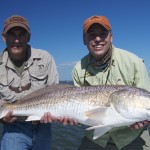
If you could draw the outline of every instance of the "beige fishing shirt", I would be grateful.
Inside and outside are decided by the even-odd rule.
[[[22,68],[21,74],[19,73],[19,69],[16,68],[12,63],[9,58],[7,48],[0,56],[0,99],[6,100],[10,102],[12,102],[19,99],[24,96],[38,89],[46,86],[47,85],[58,84],[59,82],[58,72],[57,71],[55,62],[53,58],[47,51],[38,49],[30,48],[32,47],[28,46],[27,52],[28,58],[28,60],[27,60]]]
[[[142,59],[131,53],[127,51],[118,48],[112,47],[113,53],[111,63],[109,67],[104,70],[102,70],[94,69],[90,63],[90,56],[88,55],[82,58],[80,62],[77,63],[72,72],[72,76],[73,80],[75,86],[96,85],[126,85],[130,85],[142,88],[146,90],[150,91],[150,82],[146,68],[144,63]],[[138,137],[142,130],[143,129],[135,130],[131,130],[130,128],[126,127],[119,127],[121,128],[116,128],[111,130],[101,137],[93,141],[101,146],[105,147],[110,137],[111,137],[118,148],[120,149],[125,146],[132,142],[132,141]],[[86,136],[92,140],[92,137],[93,133],[89,131],[86,131]]]

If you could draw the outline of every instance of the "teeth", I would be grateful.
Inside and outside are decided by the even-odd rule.
[[[102,45],[96,45],[93,47],[98,48],[102,48]]]

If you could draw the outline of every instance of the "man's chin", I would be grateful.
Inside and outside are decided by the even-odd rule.
[[[99,59],[103,58],[105,54],[101,52],[98,52],[93,54],[94,58]]]
[[[14,54],[10,57],[15,61],[22,61],[24,58],[25,57],[21,54]]]

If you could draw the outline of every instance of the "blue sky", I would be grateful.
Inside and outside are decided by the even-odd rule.
[[[31,38],[30,45],[35,48],[45,49],[53,56],[56,62],[60,78],[60,80],[71,80],[71,73],[72,69],[76,62],[80,60],[80,59],[89,52],[83,44],[82,35],[82,27],[84,20],[93,15],[102,15],[106,16],[109,20],[112,27],[113,35],[113,44],[117,47],[127,50],[135,54],[144,59],[149,74],[150,76],[150,16],[149,18],[150,10],[149,8],[150,4],[150,0],[36,0],[1,0],[0,9],[0,32],[2,32],[4,20],[8,17],[15,14],[25,16],[28,20],[31,30]],[[5,48],[5,44],[0,39],[0,53]]]

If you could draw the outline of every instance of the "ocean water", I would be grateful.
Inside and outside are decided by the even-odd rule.
[[[68,125],[68,126],[61,125],[63,124],[52,123],[52,150],[77,150],[77,149],[81,143],[81,141],[84,135],[84,132],[85,126],[80,125],[72,126]],[[2,126],[0,123],[0,135],[1,137],[1,132]]]
[[[65,126],[61,124],[57,124],[55,123],[53,124],[52,125],[52,150],[77,150],[77,149],[81,143],[82,139],[84,135],[84,132],[85,126],[80,125],[74,126]]]

